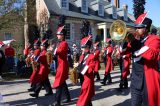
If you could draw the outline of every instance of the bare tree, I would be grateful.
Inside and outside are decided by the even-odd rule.
[[[48,28],[48,19],[49,21],[48,13],[46,9],[44,9],[40,12],[39,17],[39,25],[41,36],[41,38],[45,31],[46,32]]]

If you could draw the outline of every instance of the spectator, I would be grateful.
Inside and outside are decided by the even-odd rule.
[[[26,64],[24,60],[23,61],[22,57],[20,57],[17,63],[17,71],[18,69],[17,74],[20,75],[24,75],[25,73],[26,68],[25,70],[25,68]]]
[[[72,49],[72,56],[74,54],[78,54],[79,50],[78,52],[78,48],[76,44],[73,44]]]
[[[15,64],[14,59],[15,51],[13,47],[12,48],[11,43],[9,43],[5,49],[5,54],[8,68],[10,69],[8,70],[13,69],[13,67]]]
[[[71,53],[72,55],[71,50],[68,46],[68,53],[67,57],[68,59],[69,67],[73,68],[73,59],[71,57]]]
[[[2,80],[2,68],[5,62],[5,57],[4,53],[1,49],[2,46],[0,46],[0,80]]]

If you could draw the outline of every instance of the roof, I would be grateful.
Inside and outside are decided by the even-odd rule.
[[[87,19],[99,21],[106,22],[113,22],[115,19],[112,18],[112,6],[113,6],[112,4],[107,2],[107,3],[108,4],[103,7],[108,10],[106,11],[105,9],[105,12],[104,16],[100,16],[98,15],[98,11],[94,11],[93,9],[89,7],[88,12],[90,13],[85,13],[81,12],[81,7],[76,7],[78,6],[74,5],[74,3],[69,2],[69,10],[61,9],[56,1],[57,0],[44,0],[46,4],[51,15],[60,15],[62,14],[66,16],[78,18]],[[97,0],[93,1],[92,0],[92,5],[94,5],[94,2],[97,2]],[[117,14],[120,15],[119,19],[124,19],[120,17],[123,15],[122,14]],[[132,20],[129,20],[128,23],[132,22]],[[73,0],[72,2],[74,2]]]

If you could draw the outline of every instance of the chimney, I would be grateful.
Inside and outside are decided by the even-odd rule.
[[[114,0],[114,4],[116,8],[119,8],[119,0]]]
[[[129,5],[125,4],[123,5],[123,9],[127,11],[128,10],[128,6]]]

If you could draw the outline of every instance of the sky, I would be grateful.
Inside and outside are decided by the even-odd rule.
[[[153,23],[154,26],[159,27],[160,27],[160,0],[146,0],[145,9],[145,11],[149,11],[148,16],[147,17],[152,19]],[[133,15],[133,2],[132,1],[134,0],[120,0],[120,7],[123,8],[121,7],[125,4],[129,5],[128,6],[129,13],[132,13]]]

